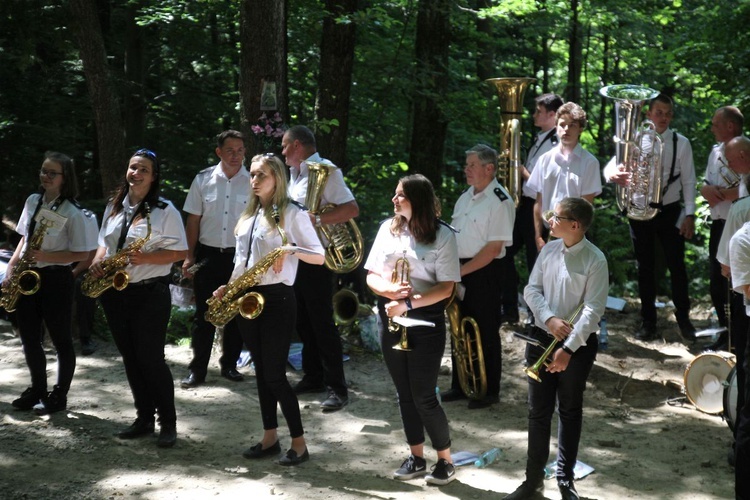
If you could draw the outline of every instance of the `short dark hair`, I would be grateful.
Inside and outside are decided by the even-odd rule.
[[[70,157],[62,153],[53,151],[46,151],[44,157],[45,160],[54,161],[62,166],[63,181],[60,194],[62,198],[71,199],[75,199],[79,193],[75,168],[74,160]]]
[[[651,108],[656,102],[660,102],[669,106],[674,110],[674,102],[672,98],[666,94],[661,93],[649,102],[649,108]]]
[[[564,216],[569,216],[576,220],[582,227],[585,233],[594,220],[594,209],[592,204],[587,200],[583,198],[573,197],[567,197],[559,202],[560,208]]]
[[[743,130],[744,124],[744,118],[742,113],[737,107],[733,106],[725,106],[718,109],[723,119],[724,120],[732,124],[736,127],[736,131],[738,135],[741,135]]]
[[[224,131],[217,135],[217,147],[221,148],[224,144],[227,139],[232,138],[239,139],[245,142],[245,137],[243,133],[233,129],[229,129]]]
[[[296,125],[289,128],[285,133],[290,141],[299,141],[303,146],[316,148],[316,141],[315,136],[311,129],[303,125]]]
[[[559,95],[552,93],[547,93],[539,96],[535,98],[536,104],[543,107],[548,111],[556,112],[563,104],[563,100]]]
[[[498,163],[498,154],[496,150],[487,145],[483,144],[478,144],[465,151],[466,156],[472,155],[472,154],[476,155],[479,160],[482,164],[492,164],[495,170],[497,169]]]
[[[556,113],[556,123],[564,115],[569,115],[573,121],[577,122],[580,126],[582,130],[586,128],[587,124],[587,115],[581,106],[573,102],[567,102],[558,109]]]

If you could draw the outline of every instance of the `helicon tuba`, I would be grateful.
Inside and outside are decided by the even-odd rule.
[[[481,333],[477,322],[471,317],[462,317],[459,306],[455,288],[446,310],[452,338],[454,353],[460,386],[468,398],[478,400],[484,398],[487,388],[487,382],[483,351],[481,343]]]
[[[619,209],[632,220],[650,220],[660,211],[662,192],[662,158],[663,142],[651,121],[645,120],[639,125],[641,109],[645,102],[656,97],[660,92],[647,87],[623,84],[608,86],[600,89],[601,96],[615,100],[615,160],[617,165],[624,165],[630,174],[630,181],[627,186],[616,185],[616,198]]]
[[[533,78],[495,78],[486,80],[495,86],[499,99],[499,106],[501,110],[500,133],[500,141],[497,176],[499,181],[508,191],[517,207],[522,196],[521,153],[521,119],[523,112],[523,97],[529,85],[537,80]]]
[[[347,273],[357,268],[363,257],[363,239],[360,231],[355,221],[351,219],[345,223],[330,224],[316,227],[316,231],[321,242],[327,240],[328,244],[325,250],[325,264],[328,269],[340,274]],[[309,173],[305,204],[310,213],[320,215],[333,208],[336,205],[330,204],[320,207],[321,198],[331,170],[339,167],[317,162],[306,162]]]

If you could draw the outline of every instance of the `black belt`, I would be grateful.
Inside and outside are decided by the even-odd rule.
[[[224,248],[208,246],[206,245],[202,245],[202,249],[207,252],[212,253],[230,254],[234,254],[235,252],[235,247],[228,247]]]
[[[170,277],[168,274],[167,276],[163,276],[145,279],[138,282],[128,284],[128,287],[137,287],[144,286],[152,284],[159,282],[166,284],[170,284]]]
[[[53,266],[48,266],[36,268],[31,268],[34,270],[40,272],[59,272],[64,271],[71,272],[72,268],[68,265],[51,265]]]

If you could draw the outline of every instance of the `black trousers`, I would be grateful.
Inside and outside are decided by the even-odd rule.
[[[81,341],[90,340],[94,330],[94,321],[97,304],[96,299],[85,296],[81,290],[81,283],[87,273],[80,273],[75,280],[75,305],[79,339]]]
[[[535,239],[534,216],[533,212],[535,200],[526,196],[522,196],[517,209],[513,231],[513,245],[507,247],[505,256],[501,259],[503,282],[501,283],[503,308],[506,312],[518,307],[519,277],[515,263],[515,256],[525,246],[526,261],[529,274],[534,266],[538,254]]]
[[[100,298],[114,341],[122,357],[127,378],[131,389],[138,418],[152,422],[157,411],[162,426],[173,426],[176,422],[173,379],[170,369],[165,360],[164,348],[166,337],[166,331],[171,312],[171,297],[168,285],[168,276],[161,280],[143,285],[139,283],[131,284],[122,291],[108,290]]]
[[[196,252],[196,262],[205,262],[195,274],[193,280],[196,305],[196,312],[193,322],[191,336],[191,344],[193,351],[193,358],[189,365],[189,370],[195,374],[199,379],[205,379],[213,346],[216,327],[203,318],[207,309],[206,302],[217,288],[228,283],[234,266],[234,253],[221,253],[215,249],[200,244]],[[222,354],[219,360],[222,371],[235,368],[242,349],[242,342],[236,322],[229,322],[224,328],[222,339]]]
[[[286,366],[292,333],[296,319],[296,304],[293,288],[282,284],[255,287],[251,290],[260,293],[266,299],[262,313],[251,321],[238,315],[235,320],[244,341],[250,350],[255,367],[258,393],[264,430],[276,429],[278,425],[277,416],[277,405],[279,405],[286,420],[292,439],[304,434],[298,400],[286,376]]]
[[[474,318],[478,324],[487,380],[487,396],[499,396],[502,370],[502,351],[501,338],[499,332],[501,320],[500,310],[497,306],[501,297],[502,267],[500,260],[495,259],[488,265],[462,278],[462,283],[466,288],[464,299],[460,304],[461,317],[469,316]],[[452,389],[460,390],[457,365],[454,356],[452,356]]]
[[[343,397],[348,394],[343,365],[343,351],[341,339],[333,318],[332,298],[333,294],[333,279],[332,272],[322,265],[311,265],[300,261],[294,286],[297,303],[297,319],[296,324],[297,332],[303,343],[302,360],[305,377],[315,383],[322,382],[337,394]]]
[[[407,316],[435,323],[436,327],[413,327],[406,330],[410,351],[394,350],[393,346],[397,344],[401,334],[388,331],[388,320],[384,306],[390,300],[379,296],[378,307],[381,322],[380,339],[384,360],[396,388],[401,416],[407,443],[412,446],[424,443],[426,431],[435,450],[440,451],[450,448],[451,442],[447,417],[436,395],[438,374],[445,346],[445,300],[431,306],[410,310]]]
[[[750,469],[750,342],[746,342],[744,352],[744,370],[745,374],[744,385],[744,403],[739,409],[737,422],[735,426],[735,491],[736,499],[741,500],[750,500],[750,475],[747,474]]]
[[[725,224],[725,219],[711,220],[709,247],[709,265],[710,293],[712,304],[715,308],[720,326],[727,327],[727,318],[726,309],[728,298],[729,284],[727,279],[721,274],[721,266],[716,257],[718,247]]]
[[[655,305],[656,289],[655,245],[658,241],[662,248],[666,264],[670,272],[672,297],[676,310],[675,315],[678,320],[688,319],[690,308],[687,273],[684,259],[685,241],[676,226],[681,210],[680,203],[673,203],[663,207],[661,211],[652,219],[647,221],[640,221],[629,219],[631,236],[638,265],[638,280],[642,320],[656,324],[657,317]]]
[[[528,423],[529,421],[526,474],[527,480],[534,484],[541,483],[544,478],[544,468],[549,457],[551,422],[557,403],[559,412],[558,426],[557,479],[574,480],[573,471],[577,458],[582,429],[583,399],[587,379],[594,363],[598,348],[597,334],[591,333],[586,345],[579,348],[572,356],[566,370],[558,373],[549,373],[544,368],[540,369],[541,383],[528,378],[529,402]],[[526,360],[529,365],[534,364],[543,353],[543,349],[528,343],[526,350]],[[535,326],[534,335],[548,345],[552,337]]]
[[[31,376],[31,387],[40,392],[47,392],[46,358],[42,344],[43,322],[46,326],[57,353],[58,367],[57,386],[66,395],[71,385],[76,365],[76,357],[73,345],[71,324],[73,287],[73,275],[69,266],[53,266],[33,270],[40,274],[40,288],[34,295],[19,295],[16,311],[18,326],[26,360]]]
[[[731,293],[730,311],[731,319],[730,331],[731,348],[736,357],[737,386],[738,390],[737,397],[737,415],[743,407],[746,399],[746,392],[748,388],[746,386],[746,349],[748,341],[747,337],[750,326],[750,318],[745,314],[744,295],[733,291]],[[735,435],[737,432],[737,426],[735,425]]]

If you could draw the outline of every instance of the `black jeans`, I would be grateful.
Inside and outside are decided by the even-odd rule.
[[[629,219],[631,234],[638,266],[638,276],[639,292],[641,303],[641,314],[643,321],[656,323],[657,317],[655,305],[656,289],[655,244],[658,241],[662,248],[666,264],[669,270],[671,281],[672,298],[676,310],[675,315],[678,320],[688,319],[690,307],[687,273],[684,259],[685,241],[676,226],[681,210],[680,203],[673,203],[665,206],[653,219],[646,221],[640,221]]]
[[[380,297],[378,301],[379,314],[381,321],[380,339],[384,360],[397,390],[398,402],[407,442],[410,446],[422,444],[425,440],[425,429],[431,440],[432,446],[437,451],[448,449],[451,443],[447,417],[436,395],[438,373],[445,346],[445,300],[431,306],[410,311],[407,316],[434,322],[436,327],[415,327],[407,329],[408,343],[411,351],[400,351],[392,348],[400,340],[400,333],[393,333],[388,330],[388,318],[383,307],[390,300]]]
[[[527,480],[534,484],[541,483],[544,478],[544,468],[549,457],[551,422],[557,404],[559,413],[558,430],[557,479],[574,480],[573,471],[577,458],[582,427],[583,399],[587,379],[595,360],[598,348],[597,334],[591,333],[586,345],[579,348],[572,356],[566,370],[559,373],[548,373],[544,368],[540,369],[541,383],[528,378],[529,398],[529,414],[528,446],[526,472]],[[543,353],[543,349],[528,343],[526,350],[526,359],[529,365],[534,364]],[[547,345],[553,338],[535,326],[533,334]]]
[[[744,295],[733,291],[732,291],[730,304],[731,312],[731,323],[730,327],[731,337],[731,347],[736,356],[737,388],[738,388],[737,407],[738,413],[743,408],[745,401],[747,388],[746,385],[746,349],[748,341],[747,336],[750,325],[750,318],[745,314]],[[737,432],[737,426],[735,426],[735,435]]]
[[[528,272],[532,270],[536,261],[538,253],[535,240],[534,214],[533,212],[535,200],[526,196],[522,196],[517,210],[513,231],[513,244],[506,248],[506,255],[500,260],[502,267],[503,282],[501,283],[502,291],[502,301],[503,309],[518,308],[519,277],[515,263],[515,256],[525,245],[525,253]]]
[[[57,385],[65,395],[70,388],[76,366],[76,357],[72,339],[71,317],[72,313],[73,278],[70,266],[52,266],[33,270],[40,274],[40,288],[34,295],[20,295],[16,310],[18,326],[26,360],[31,376],[31,385],[37,392],[46,392],[47,388],[46,358],[42,344],[43,322],[46,326],[57,353],[58,366]]]
[[[210,298],[215,290],[229,281],[233,268],[234,253],[221,253],[217,250],[200,244],[196,252],[196,262],[205,262],[195,274],[193,279],[196,308],[191,334],[191,344],[193,351],[193,358],[189,365],[189,370],[195,374],[199,379],[205,379],[212,351],[216,327],[203,318],[207,309],[206,300]],[[242,341],[235,322],[229,322],[224,328],[222,339],[222,354],[219,360],[222,371],[235,368],[242,349]]]
[[[96,299],[85,296],[81,291],[81,284],[86,274],[82,272],[75,278],[75,298],[76,318],[77,322],[79,339],[81,342],[91,339],[94,329],[94,321],[97,304]]]
[[[725,220],[721,219],[711,221],[709,247],[709,263],[710,293],[712,304],[716,311],[720,326],[727,326],[727,316],[725,308],[728,300],[729,284],[727,279],[721,274],[721,266],[716,257],[718,247],[725,224]]]
[[[294,288],[297,302],[297,314],[296,329],[303,343],[302,361],[305,377],[314,383],[323,383],[337,394],[345,398],[348,394],[343,365],[343,348],[338,330],[333,320],[332,298],[333,294],[333,279],[332,272],[322,265],[311,265],[303,262],[299,262]]]
[[[487,383],[487,396],[498,396],[500,391],[500,383],[502,371],[502,351],[501,338],[499,332],[501,319],[500,310],[497,306],[501,297],[502,267],[500,260],[494,259],[489,265],[463,277],[462,282],[466,289],[464,299],[460,304],[462,317],[469,316],[474,318],[479,326],[481,343],[484,360]],[[453,355],[452,389],[460,390],[457,366]]]
[[[248,320],[238,315],[235,320],[244,341],[250,350],[255,367],[258,393],[264,430],[276,429],[278,425],[277,416],[277,403],[280,407],[287,422],[292,439],[304,434],[298,400],[286,376],[286,368],[292,332],[296,319],[296,305],[293,288],[282,284],[253,287],[251,291],[260,293],[265,299],[264,309],[256,319]]]
[[[138,418],[152,422],[157,411],[162,426],[174,426],[176,422],[176,414],[174,402],[174,386],[171,371],[165,360],[164,348],[166,337],[166,331],[171,312],[171,297],[168,285],[168,276],[161,280],[143,285],[137,283],[128,285],[123,291],[108,290],[100,298],[114,341],[122,357],[126,374],[133,396]]]
[[[744,352],[744,369],[745,373],[744,386],[744,404],[739,409],[737,422],[735,426],[735,489],[736,499],[741,500],[750,500],[750,475],[747,474],[750,469],[750,342],[746,342]]]

